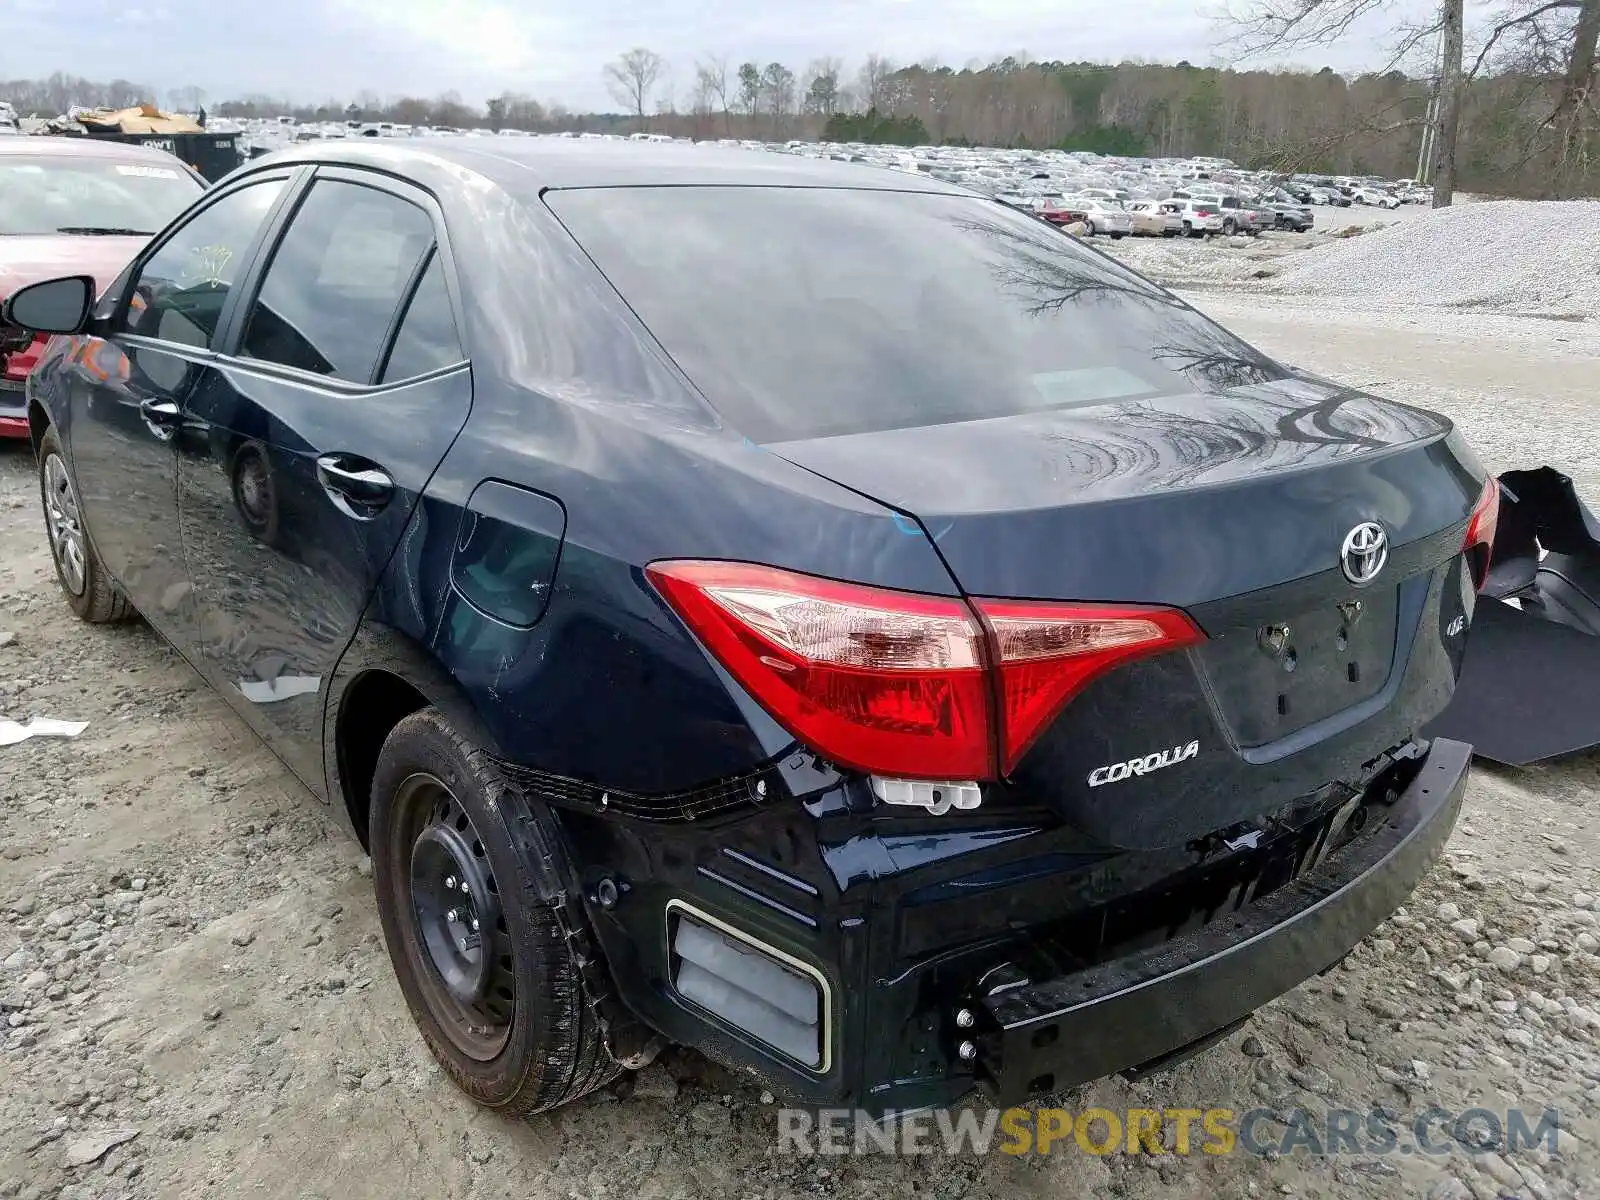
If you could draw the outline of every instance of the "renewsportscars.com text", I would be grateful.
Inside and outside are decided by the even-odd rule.
[[[860,1109],[780,1109],[777,1114],[777,1152],[807,1155],[898,1154],[1037,1154],[1258,1155],[1444,1155],[1452,1153],[1512,1153],[1541,1146],[1555,1153],[1562,1121],[1558,1111],[1471,1109],[1455,1112],[1434,1107],[1407,1114],[1385,1109],[1253,1109],[1175,1108],[1086,1109],[1036,1108],[937,1110],[878,1120]]]

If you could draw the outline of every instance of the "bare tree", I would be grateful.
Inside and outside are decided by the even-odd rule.
[[[1439,79],[1438,140],[1434,178],[1434,207],[1446,207],[1453,203],[1457,174],[1457,156],[1463,87],[1464,0],[1443,0],[1442,54]]]
[[[780,136],[785,132],[789,116],[795,109],[795,77],[793,71],[781,63],[772,61],[762,72],[761,85],[772,121],[772,130],[774,137]]]
[[[841,94],[840,80],[842,65],[839,59],[826,57],[812,61],[806,70],[802,85],[802,110],[807,113],[827,117],[839,110]]]
[[[738,84],[737,98],[739,106],[744,113],[753,117],[758,112],[763,94],[763,82],[761,70],[753,61],[747,61],[740,65],[737,72]]]
[[[885,57],[870,53],[860,69],[858,77],[858,87],[862,103],[869,109],[876,108],[882,111],[887,107],[887,85],[896,68],[893,63]]]
[[[696,62],[696,93],[705,97],[708,104],[713,100],[721,113],[724,136],[731,134],[731,119],[729,97],[728,62],[726,56],[708,55],[704,60]]]
[[[604,67],[604,74],[607,86],[613,96],[636,117],[642,128],[645,124],[652,91],[665,72],[666,62],[661,56],[644,47],[635,47]]]

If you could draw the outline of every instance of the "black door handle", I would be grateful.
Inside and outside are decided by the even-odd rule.
[[[343,454],[325,454],[316,460],[317,480],[336,501],[359,510],[371,511],[386,504],[393,494],[394,486],[392,478],[380,468]]]
[[[181,423],[182,418],[179,406],[170,400],[152,398],[143,400],[138,407],[143,418],[152,425],[164,430],[176,429]]]

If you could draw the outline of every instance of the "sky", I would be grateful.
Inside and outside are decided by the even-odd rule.
[[[582,110],[617,109],[603,82],[602,66],[630,47],[644,45],[669,60],[672,86],[680,99],[689,90],[696,55],[722,54],[733,63],[782,61],[799,73],[808,60],[827,55],[844,59],[848,75],[872,52],[902,63],[935,59],[957,67],[1013,54],[1038,59],[1218,63],[1228,58],[1205,0],[1141,0],[1135,20],[1108,19],[1125,8],[1099,0],[724,0],[720,6],[694,0],[181,0],[6,0],[6,38],[0,49],[0,78],[41,77],[57,70],[98,80],[121,77],[163,88],[200,86],[212,102],[248,93],[264,93],[300,102],[352,98],[365,88],[383,97],[457,92],[471,104],[510,90]],[[1383,29],[1359,29],[1339,44],[1295,56],[1300,65],[1350,71],[1384,65]]]

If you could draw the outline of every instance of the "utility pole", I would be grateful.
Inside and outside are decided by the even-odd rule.
[[[1420,185],[1427,184],[1433,173],[1432,153],[1434,148],[1438,124],[1443,42],[1443,31],[1441,28],[1434,55],[1433,69],[1430,76],[1430,88],[1424,124],[1420,141],[1415,177],[1416,182]]]

